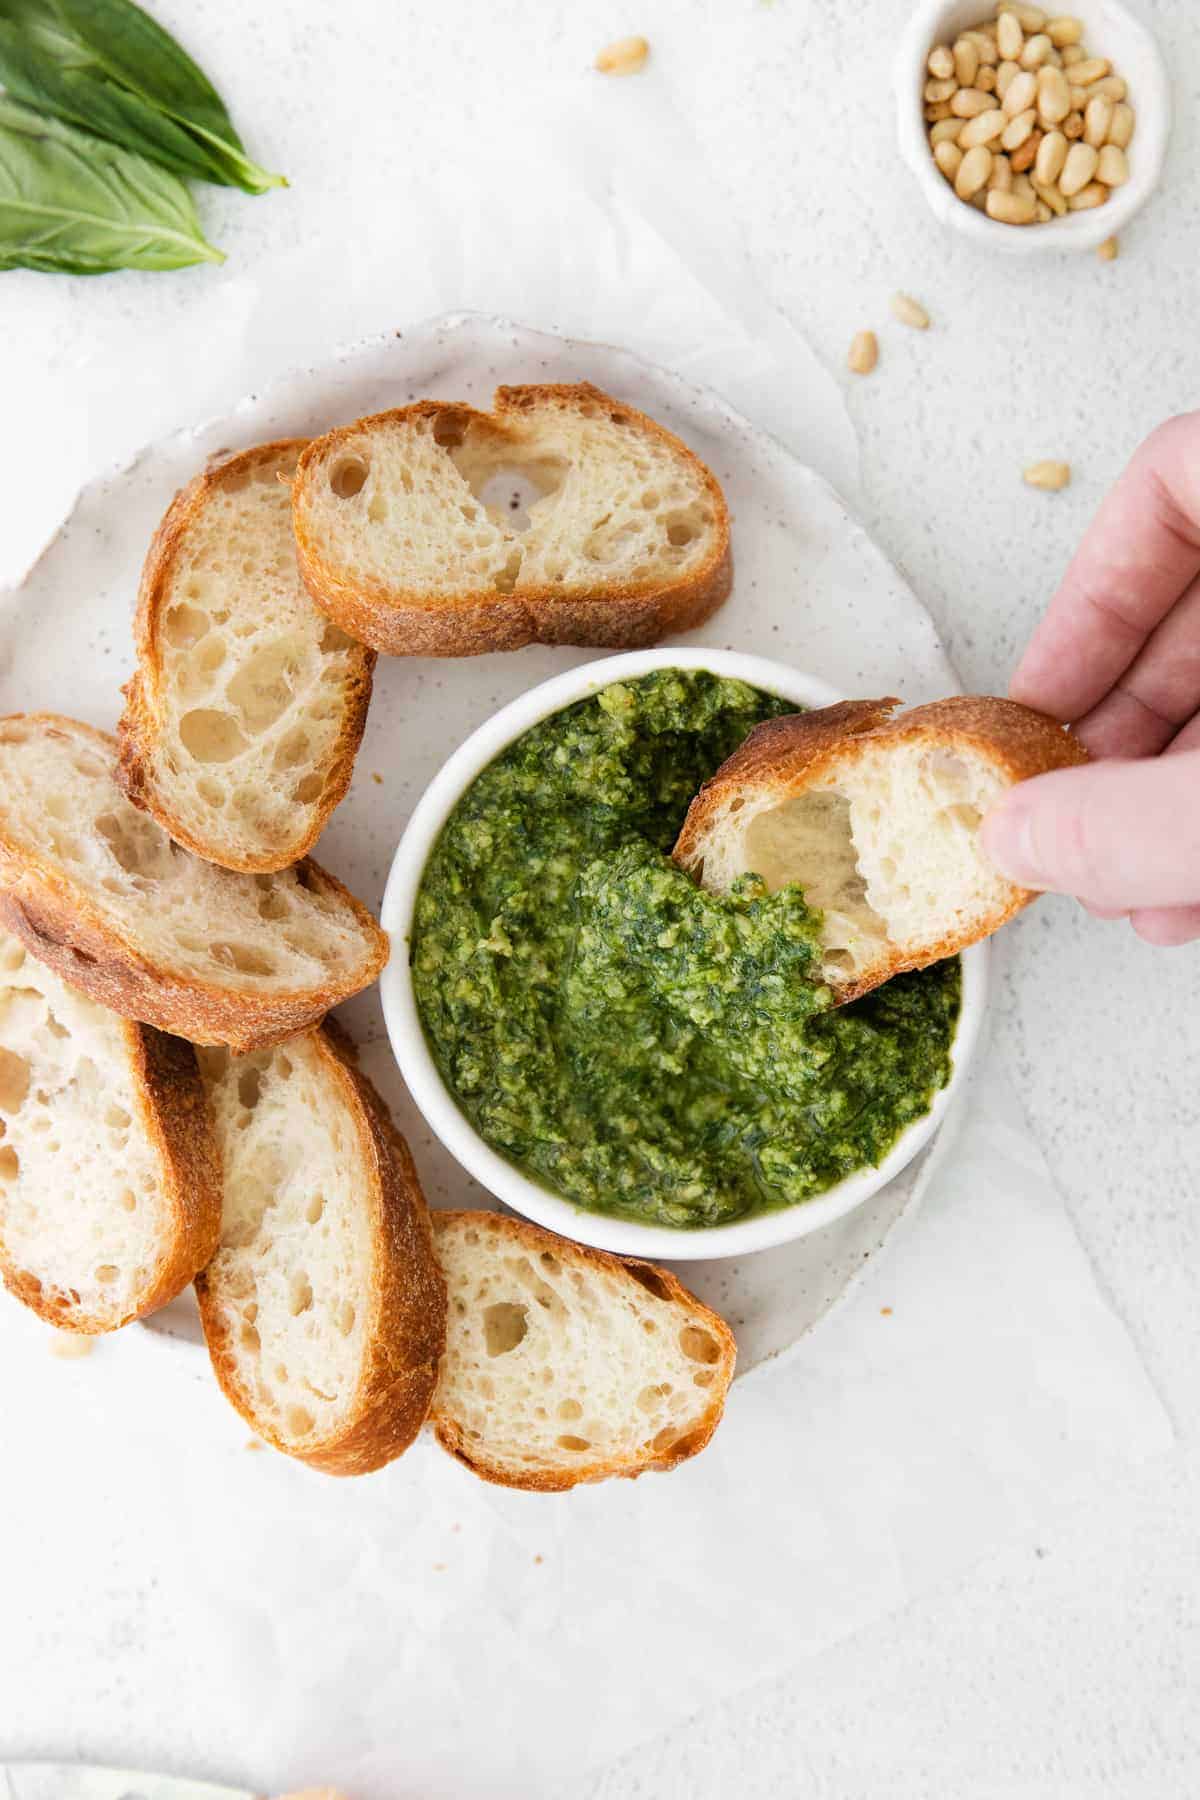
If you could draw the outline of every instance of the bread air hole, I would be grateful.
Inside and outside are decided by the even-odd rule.
[[[117,1265],[111,1264],[104,1264],[97,1267],[95,1271],[95,1280],[102,1285],[108,1285],[116,1281],[119,1273]]]
[[[128,874],[149,879],[161,879],[171,872],[175,853],[174,848],[159,826],[146,816],[128,808],[119,815],[110,812],[95,818],[94,830],[103,839],[116,863]]]
[[[591,1448],[590,1440],[577,1436],[566,1434],[558,1437],[557,1444],[562,1449],[575,1452],[584,1452]]]
[[[660,1299],[666,1301],[671,1298],[670,1290],[666,1278],[651,1266],[646,1264],[628,1266],[628,1273],[645,1289]]]
[[[248,748],[248,742],[237,721],[229,712],[211,708],[199,708],[184,714],[179,724],[179,734],[185,748],[194,759],[202,763],[225,763]]]
[[[799,885],[810,905],[823,912],[822,945],[826,972],[834,976],[850,974],[873,959],[890,942],[886,923],[868,901],[852,829],[850,803],[845,794],[833,789],[804,793],[757,814],[746,829],[739,863],[759,874],[772,892],[792,883]]]
[[[297,783],[293,791],[293,797],[297,803],[308,805],[318,801],[324,789],[324,778],[322,774],[312,771],[303,776]]]
[[[302,1271],[292,1273],[289,1286],[289,1310],[293,1317],[301,1315],[313,1306],[313,1291],[311,1283],[306,1273]]]
[[[270,976],[276,972],[274,960],[263,951],[253,946],[238,943],[214,942],[208,946],[208,953],[211,959],[221,967],[244,974]]]
[[[575,1422],[583,1416],[583,1407],[579,1401],[572,1398],[562,1400],[557,1409],[557,1415],[560,1421],[567,1422]]]
[[[492,1358],[507,1354],[516,1348],[527,1335],[527,1310],[524,1305],[507,1302],[497,1302],[487,1307],[483,1314],[484,1336],[487,1354]]]
[[[15,1053],[0,1046],[0,1111],[11,1115],[19,1110],[27,1096],[31,1079],[30,1063]]]
[[[4,1144],[0,1146],[0,1180],[7,1182],[15,1181],[19,1174],[20,1165],[18,1155],[10,1145]]]
[[[686,1357],[693,1361],[708,1365],[716,1364],[720,1356],[720,1346],[710,1332],[696,1326],[690,1325],[681,1329],[679,1336],[680,1347]]]
[[[705,522],[699,509],[695,508],[668,514],[664,521],[668,543],[674,548],[684,548],[695,540],[702,532]]]
[[[323,1195],[316,1193],[309,1201],[306,1208],[306,1219],[309,1224],[316,1224],[321,1220],[325,1207],[325,1201]]]
[[[166,642],[176,649],[187,649],[197,643],[209,631],[210,621],[208,613],[180,601],[166,611],[163,622],[163,634]],[[198,585],[193,583],[188,591]]]
[[[241,1106],[252,1112],[260,1099],[262,1070],[251,1065],[240,1072],[237,1084],[238,1096]]]
[[[314,1415],[304,1407],[293,1405],[287,1409],[285,1416],[286,1429],[293,1438],[303,1438],[313,1431],[315,1424]]]
[[[244,729],[252,735],[259,735],[277,721],[291,704],[294,695],[298,664],[296,648],[293,644],[276,642],[266,645],[253,653],[226,685],[226,698],[239,712]]]
[[[648,1414],[652,1414],[660,1408],[661,1401],[669,1394],[670,1390],[669,1386],[664,1384],[656,1384],[645,1387],[638,1395],[637,1404],[640,1410]]]
[[[353,498],[361,492],[366,482],[369,471],[369,463],[361,457],[349,456],[340,459],[332,466],[329,478],[330,487],[335,496],[342,499]]]

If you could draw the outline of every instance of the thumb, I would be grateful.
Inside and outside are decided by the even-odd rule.
[[[1139,761],[1106,760],[1029,779],[1014,786],[986,817],[982,829],[983,850],[1000,872],[1021,886],[1070,894],[1103,908],[1177,907],[1200,901],[1200,754],[1200,750]]]

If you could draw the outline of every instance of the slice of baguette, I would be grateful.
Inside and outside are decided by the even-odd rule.
[[[705,1447],[720,1420],[737,1353],[730,1328],[662,1268],[581,1246],[520,1220],[492,1212],[434,1212],[434,1239],[449,1293],[447,1350],[430,1420],[442,1446],[482,1478],[500,1485],[543,1491],[565,1490],[579,1483],[673,1468]]]
[[[14,1295],[56,1327],[86,1334],[110,1331],[165,1304],[184,1288],[216,1249],[221,1213],[220,1175],[207,1100],[192,1045],[121,1018],[70,988],[27,953],[19,941],[0,931],[0,1275]]]
[[[673,856],[713,891],[724,892],[744,873],[756,872],[772,891],[794,881],[823,913],[823,977],[841,1003],[857,998],[903,970],[923,968],[992,933],[1036,896],[1001,877],[983,856],[978,829],[983,816],[1009,786],[1028,777],[1086,761],[1086,752],[1056,721],[1006,699],[963,695],[891,716],[898,700],[850,701],[761,723],[693,799]]]
[[[215,1372],[227,1397],[258,1434],[279,1449],[329,1474],[354,1475],[378,1468],[404,1451],[427,1417],[445,1337],[445,1287],[433,1253],[428,1212],[408,1149],[367,1080],[356,1070],[340,1035],[325,1027],[267,1051],[236,1059],[214,1049],[200,1052],[223,1160],[225,1196],[220,1248],[195,1283],[202,1321]]]
[[[388,655],[453,656],[514,649],[534,642],[632,648],[699,625],[727,598],[731,583],[728,512],[718,482],[681,441],[641,413],[585,384],[498,388],[490,416],[463,404],[424,402],[364,419],[314,440],[301,456],[292,493],[300,570],[316,602],[348,633]],[[513,477],[538,491],[523,532],[511,507]]]
[[[314,607],[300,580],[292,534],[290,481],[305,440],[284,440],[249,450],[200,475],[178,494],[158,528],[143,569],[135,631],[139,667],[126,689],[119,776],[132,802],[150,812],[175,840],[207,860],[240,871],[272,871],[287,867],[309,851],[347,790],[370,699],[374,654],[349,638]]]
[[[274,875],[235,874],[213,866],[175,845],[156,822],[130,804],[115,779],[116,745],[92,727],[52,715],[16,715],[0,721],[0,921],[62,978],[120,1014],[201,1043],[223,1043],[241,1050],[276,1042],[317,1022],[329,1007],[373,982],[388,957],[387,939],[368,912],[332,877],[310,860]]]

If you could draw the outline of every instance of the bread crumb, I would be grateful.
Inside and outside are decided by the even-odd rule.
[[[890,1306],[885,1306],[880,1308],[881,1316],[886,1317],[892,1316],[893,1312],[893,1308]]]
[[[649,52],[649,42],[642,36],[632,36],[612,42],[598,53],[595,60],[595,68],[602,73],[617,76],[626,76],[637,72],[645,65]]]
[[[439,1562],[432,1565],[433,1572],[445,1572],[447,1565],[444,1563]]]
[[[251,1452],[257,1452],[262,1451],[266,1447],[263,1441],[256,1437],[251,1437],[244,1443],[244,1450]]]
[[[49,1344],[49,1351],[52,1356],[65,1360],[76,1360],[90,1355],[95,1347],[94,1339],[90,1336],[74,1332],[55,1330]]]
[[[540,1553],[535,1555],[533,1560],[536,1566],[544,1563],[544,1556]]]
[[[376,784],[382,785],[384,777],[381,773],[373,771],[371,777]]]

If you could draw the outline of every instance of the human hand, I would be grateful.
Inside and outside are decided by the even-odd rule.
[[[1011,697],[1071,724],[1096,763],[1034,778],[1011,789],[983,823],[983,848],[1001,871],[1023,886],[1073,894],[1101,918],[1128,917],[1135,931],[1150,944],[1178,945],[1200,936],[1200,411],[1168,421],[1143,443],[1093,520],[1011,682]]]

